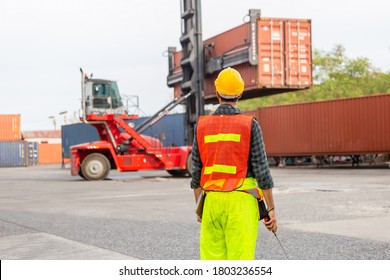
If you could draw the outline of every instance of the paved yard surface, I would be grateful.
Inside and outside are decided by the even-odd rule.
[[[95,260],[106,259],[177,260],[198,259],[199,227],[194,214],[194,200],[192,191],[189,187],[190,178],[174,178],[163,171],[125,173],[111,172],[108,180],[93,182],[85,181],[78,177],[72,177],[68,168],[62,169],[58,166],[41,166],[25,168],[0,168],[0,259],[52,259],[56,260],[79,259]],[[304,167],[271,168],[276,185],[274,191],[279,227],[278,237],[285,248],[290,259],[305,260],[347,260],[390,259],[390,168],[348,167],[318,168],[308,166]],[[258,245],[256,259],[283,260],[285,256],[274,236],[259,223]]]

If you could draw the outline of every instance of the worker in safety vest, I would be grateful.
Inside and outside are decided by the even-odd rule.
[[[196,217],[201,224],[200,237],[200,259],[254,259],[255,255],[259,216],[258,199],[264,198],[268,208],[269,221],[264,221],[265,226],[271,231],[277,232],[277,224],[272,189],[274,185],[265,151],[260,125],[254,117],[243,115],[237,105],[244,89],[244,82],[239,72],[229,67],[220,72],[215,82],[217,94],[220,105],[212,115],[199,117],[192,152],[192,159],[193,163],[191,187],[194,191],[196,202],[202,201],[204,212]]]

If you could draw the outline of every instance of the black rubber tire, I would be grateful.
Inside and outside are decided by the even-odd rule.
[[[83,173],[82,172],[81,166],[79,172],[80,173],[78,173],[80,177],[83,177],[81,178],[86,179]]]
[[[167,172],[171,175],[175,177],[185,177],[187,175],[187,171],[183,169],[178,169],[176,170],[167,170]]]
[[[89,155],[83,160],[81,167],[81,171],[84,176],[85,180],[101,180],[105,179],[108,175],[110,171],[111,168],[109,160],[103,155],[98,153],[94,153]]]

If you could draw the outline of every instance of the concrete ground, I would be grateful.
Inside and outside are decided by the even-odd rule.
[[[174,260],[199,259],[199,225],[196,221],[193,193],[189,186],[190,178],[173,178],[164,171],[156,171],[125,173],[112,172],[107,180],[96,182],[89,182],[77,177],[72,177],[68,167],[62,169],[58,166],[41,166],[25,168],[0,168],[0,259],[18,259],[89,260],[112,259]],[[275,183],[274,194],[279,227],[278,237],[290,259],[307,260],[345,260],[390,259],[390,168],[381,168],[340,166],[321,168],[311,166],[271,168]],[[274,236],[260,223],[256,259],[282,260],[286,257]]]

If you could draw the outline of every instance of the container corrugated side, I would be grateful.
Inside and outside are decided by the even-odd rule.
[[[58,164],[62,163],[62,148],[61,144],[52,144],[40,143],[38,147],[39,152],[38,155],[38,163],[41,164]]]
[[[261,19],[258,23],[258,43],[259,53],[258,60],[259,86],[264,87],[276,87],[301,88],[310,87],[312,83],[311,70],[311,22],[307,20],[289,19],[274,19]]]
[[[175,114],[167,115],[149,128],[142,132],[142,134],[155,138],[162,142],[164,147],[179,146],[185,146],[185,133],[186,129],[185,122],[185,114],[181,113],[182,114]],[[136,127],[149,118],[144,117],[133,120],[129,121],[129,123],[133,123],[134,127]]]
[[[260,18],[257,22],[257,52],[258,57],[257,65],[251,65],[248,63],[239,64],[231,67],[239,71],[245,83],[245,89],[241,100],[246,99],[291,91],[310,88],[312,85],[312,71],[311,66],[312,62],[311,29],[311,20],[302,19]],[[217,56],[244,45],[249,41],[249,22],[205,41],[208,44],[214,43]],[[204,90],[206,100],[215,101],[215,89],[214,82],[217,77],[218,73],[214,73],[205,77]],[[225,47],[216,48],[221,44]],[[210,51],[210,58],[214,54]]]
[[[19,141],[22,139],[21,130],[21,119],[20,114],[13,114],[9,115],[5,114],[1,114],[0,117],[0,141]]]
[[[203,44],[205,48],[205,53],[206,59],[223,55],[229,52],[236,51],[240,51],[240,47],[242,49],[248,48],[250,39],[249,23],[244,23],[217,35],[203,41]]]
[[[61,129],[61,136],[62,142],[61,140],[63,154],[64,158],[70,158],[70,146],[101,140],[97,130],[94,126],[88,124],[82,123],[77,123],[75,124],[63,125]]]
[[[344,155],[367,154],[390,154],[390,110],[390,93],[370,96],[315,102],[267,107],[258,109],[256,113],[252,111],[246,113],[256,115],[261,125],[265,145],[268,156],[291,156],[314,155]]]
[[[1,141],[0,144],[0,167],[20,167],[27,166],[27,143],[24,141]]]

